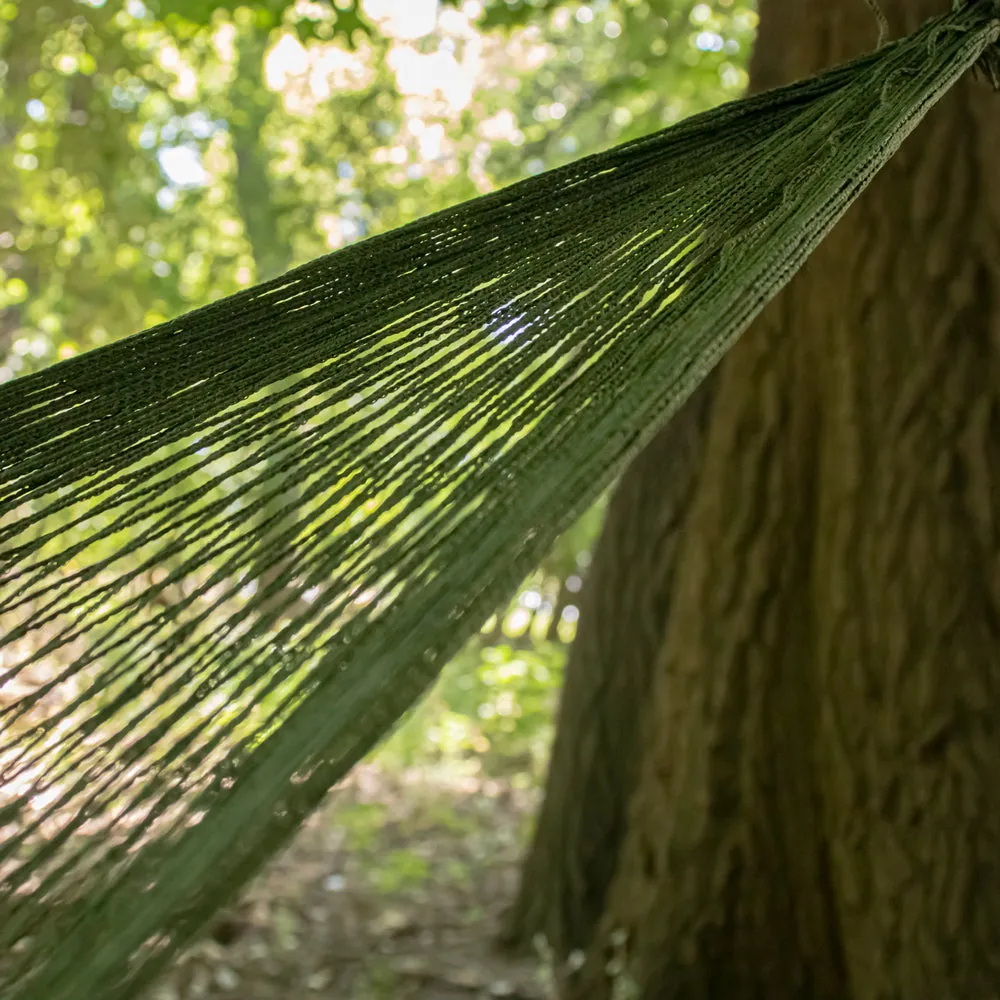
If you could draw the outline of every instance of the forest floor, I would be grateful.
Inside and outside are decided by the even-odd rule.
[[[218,918],[207,936],[186,953],[148,995],[148,1000],[383,1000],[545,1000],[543,964],[533,957],[517,959],[499,953],[494,944],[503,911],[513,900],[538,792],[518,789],[509,781],[421,771],[390,775],[376,765],[363,765],[339,788],[235,904]]]

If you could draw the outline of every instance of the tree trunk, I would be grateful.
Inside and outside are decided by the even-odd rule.
[[[1000,798],[996,793],[1000,732],[1000,198],[994,157],[1000,146],[1000,98],[967,79],[934,111],[724,363],[670,595],[670,617],[652,677],[641,765],[620,857],[597,937],[570,994],[591,999],[612,995],[606,959],[618,947],[635,996],[656,1000],[978,1000],[1000,994]],[[751,73],[757,87],[772,87],[872,48],[877,26],[862,0],[760,0],[761,29]],[[947,6],[945,0],[880,0],[895,34],[909,31]]]
[[[663,639],[680,530],[693,492],[712,387],[705,383],[666,430],[651,443],[626,472],[609,505],[581,601],[580,627],[571,649],[562,691],[544,801],[523,871],[519,895],[508,916],[501,943],[522,949],[541,933],[559,959],[588,945],[604,905],[625,829],[626,807],[638,774],[640,718],[648,696],[654,661]]]

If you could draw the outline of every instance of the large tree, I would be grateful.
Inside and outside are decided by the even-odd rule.
[[[604,731],[640,728],[636,783],[602,915],[574,992],[587,999],[610,995],[605,963],[614,942],[641,997],[652,999],[977,1000],[1000,992],[1000,528],[1000,199],[995,157],[1000,145],[1000,100],[967,79],[934,111],[723,363],[671,578],[661,639],[647,687],[639,699],[607,699]],[[770,88],[855,56],[873,45],[876,26],[863,0],[761,0],[759,38],[750,72],[755,90]],[[629,643],[644,640],[643,605],[621,581],[624,561],[660,546],[673,521],[658,515],[632,474],[615,509],[619,566],[609,551],[590,577],[587,607],[623,621],[612,649],[593,628],[580,630],[608,675],[630,664]],[[947,6],[946,0],[881,0],[893,34],[911,31]],[[565,773],[554,766],[547,794],[552,802],[586,801],[586,767]],[[641,470],[654,488],[669,475],[669,453]],[[654,559],[635,564],[651,592],[663,587]],[[575,741],[569,727],[560,736],[564,758]],[[574,657],[593,671],[594,655]],[[582,726],[578,746],[593,736]]]

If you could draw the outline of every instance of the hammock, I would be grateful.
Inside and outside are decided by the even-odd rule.
[[[785,283],[934,103],[975,63],[997,80],[1000,4],[976,0],[876,53],[796,85],[729,105],[346,249],[154,328],[0,387],[0,996],[38,1000],[133,998],[291,835],[321,799],[427,689],[444,663],[511,593],[556,539],[681,405],[753,318]]]

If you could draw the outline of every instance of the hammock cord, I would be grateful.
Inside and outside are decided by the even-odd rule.
[[[737,102],[366,241],[149,330],[0,387],[0,995],[12,1000],[134,997],[279,848],[324,796],[426,690],[446,662],[692,392],[758,312],[781,288],[933,104],[974,64],[995,80],[1000,13],[995,0],[978,0],[861,59],[787,88]]]

